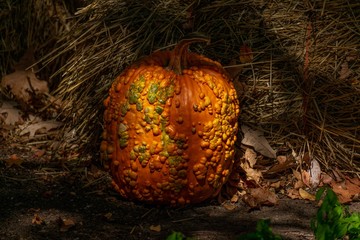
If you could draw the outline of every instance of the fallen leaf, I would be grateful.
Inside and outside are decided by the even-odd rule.
[[[23,125],[20,126],[21,129],[20,136],[22,136],[29,133],[29,138],[33,138],[35,135],[37,133],[42,130],[46,132],[56,129],[62,126],[63,124],[63,123],[53,120],[49,120],[47,121],[42,121],[28,125],[25,126]]]
[[[298,190],[293,188],[292,189],[288,189],[287,192],[287,196],[291,198],[292,199],[299,199],[301,198]]]
[[[66,232],[70,229],[76,225],[74,220],[69,218],[70,219],[60,219],[60,232]]]
[[[249,163],[249,167],[252,168],[254,168],[252,167],[256,164],[257,158],[256,160],[257,156],[257,154],[252,150],[253,149],[247,148],[244,154],[244,156],[245,160]]]
[[[48,94],[49,90],[48,85],[46,81],[39,80],[34,73],[30,70],[18,70],[14,72],[3,77],[1,82],[1,86],[5,89],[9,90],[10,92],[18,102],[26,104],[31,104],[31,100],[36,96],[43,94]]]
[[[276,159],[277,160],[279,164],[286,164],[284,163],[288,162],[288,157],[283,155],[279,155],[281,156],[277,156]]]
[[[247,196],[247,197],[242,199],[251,207],[258,207],[262,205],[272,206],[278,204],[278,198],[276,194],[267,189],[263,188],[250,188],[245,196]]]
[[[282,182],[281,181],[277,181],[272,183],[271,182],[270,187],[276,188],[274,189],[278,189],[282,186]]]
[[[35,63],[34,52],[31,48],[29,48],[14,67],[16,71],[7,75],[2,78],[1,85],[2,88],[7,89],[22,106],[22,107],[26,107],[27,104],[31,104],[31,100],[38,96],[42,94],[48,94],[49,90],[47,82],[38,79],[32,69],[27,69]]]
[[[273,174],[283,172],[289,169],[290,169],[296,165],[296,164],[293,157],[289,158],[286,157],[286,161],[285,158],[280,158],[280,161],[278,160],[278,164],[273,165],[273,166],[265,172],[268,174]],[[279,156],[276,158],[278,159]]]
[[[239,58],[241,63],[251,63],[253,60],[253,54],[252,49],[248,46],[246,45],[248,44],[243,44],[240,48],[240,54]]]
[[[341,182],[336,182],[334,181],[330,183],[330,185],[335,193],[337,194],[341,203],[346,203],[351,202],[354,196],[360,195],[360,186],[357,184],[353,184],[355,183],[351,182],[355,180],[350,181],[349,178],[348,178]]]
[[[34,214],[34,216],[32,220],[32,224],[39,225],[40,225],[44,224],[44,220],[37,214]]]
[[[272,158],[276,158],[276,152],[272,149],[267,140],[264,136],[263,132],[259,130],[253,130],[249,127],[245,125],[241,125],[241,129],[244,134],[244,137],[241,143],[245,145],[253,147],[255,151],[256,151],[267,157]]]
[[[235,203],[239,201],[240,195],[238,194],[234,194],[231,198],[230,202],[233,203]]]
[[[149,228],[151,231],[160,232],[161,230],[161,225],[151,225]]]
[[[301,188],[299,188],[299,194],[301,198],[306,200],[315,201],[315,196],[309,193],[305,190]]]
[[[257,202],[255,198],[249,194],[245,194],[242,198],[242,201],[252,209],[260,207]]]
[[[5,160],[6,163],[8,167],[12,167],[14,166],[21,167],[22,162],[23,164],[23,159],[20,157],[16,155],[18,154],[13,154],[11,155],[10,155],[8,159]]]
[[[18,105],[14,102],[8,101],[4,101],[6,102],[2,102],[0,109],[0,120],[2,120],[5,124],[10,125],[14,125],[18,123],[22,123],[24,120],[22,117],[23,114],[21,110],[15,107]]]
[[[315,188],[319,186],[320,183],[321,171],[322,173],[320,165],[318,161],[314,159],[311,160],[311,165],[309,170],[308,171],[308,172],[310,176],[309,183],[312,188]]]
[[[340,80],[344,80],[348,78],[353,72],[349,67],[348,62],[343,62],[345,63],[342,63],[340,67],[339,78]]]
[[[300,172],[295,170],[293,170],[293,174],[296,179],[300,181],[302,181],[302,177]]]
[[[38,149],[34,151],[34,157],[39,158],[45,155],[46,153],[46,151],[44,150]]]
[[[253,149],[247,148],[244,155],[244,158],[240,159],[240,166],[246,174],[247,179],[255,181],[256,184],[260,184],[260,182],[262,178],[263,177],[261,172],[259,170],[255,169],[253,169],[254,164],[255,166],[257,154],[252,150]]]
[[[112,220],[112,218],[113,214],[111,212],[107,212],[109,213],[104,214],[104,218],[108,221]]]
[[[337,182],[341,182],[345,180],[345,176],[342,174],[340,170],[335,167],[336,168],[332,169],[331,170],[334,176],[334,180]]]
[[[298,189],[306,186],[302,180],[297,180],[294,185],[294,189]]]
[[[321,176],[322,183],[326,184],[330,184],[333,180],[334,182],[334,179],[332,177],[325,173],[322,173]]]
[[[226,210],[231,211],[235,210],[237,207],[237,205],[233,203],[229,202],[224,202],[222,205]]]
[[[311,178],[310,173],[308,171],[302,170],[301,174],[303,183],[306,185],[306,186],[311,187],[310,183],[311,179],[310,181]]]

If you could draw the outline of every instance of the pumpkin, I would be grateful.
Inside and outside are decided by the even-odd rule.
[[[234,159],[234,146],[238,127],[239,105],[235,89],[230,79],[220,64],[205,57],[188,51],[188,44],[197,41],[206,41],[200,38],[182,40],[172,51],[159,51],[141,59],[126,69],[114,82],[105,101],[104,126],[103,139],[100,146],[101,158],[106,162],[112,176],[115,189],[125,198],[150,203],[176,205],[181,205],[201,202],[217,195],[231,172]]]

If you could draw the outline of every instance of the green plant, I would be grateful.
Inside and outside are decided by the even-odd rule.
[[[326,240],[341,239],[346,236],[348,239],[355,240],[360,240],[360,214],[356,213],[350,214],[348,208],[344,206],[340,203],[336,194],[329,188],[325,187],[318,190],[316,196],[316,200],[319,201],[323,197],[322,201],[323,201],[316,215],[316,218],[313,219],[311,223],[311,228],[313,229],[315,236],[317,240]],[[323,198],[324,192],[326,192],[325,196]]]
[[[274,234],[271,229],[269,223],[270,225],[270,220],[268,219],[262,219],[257,222],[256,231],[253,233],[244,234],[239,236],[238,239],[239,240],[280,240],[282,239],[281,236]]]
[[[185,240],[185,238],[184,234],[183,234],[180,232],[173,231],[166,239],[167,240]]]

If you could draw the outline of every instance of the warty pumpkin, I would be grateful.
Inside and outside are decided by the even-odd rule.
[[[114,82],[105,101],[104,126],[103,139],[101,143],[101,158],[106,162],[112,176],[115,189],[127,199],[159,204],[181,205],[200,202],[217,195],[221,187],[227,179],[232,169],[234,158],[234,147],[238,125],[239,107],[237,95],[232,83],[225,71],[220,64],[205,57],[188,51],[188,45],[195,41],[205,41],[201,38],[183,40],[171,51],[159,51],[141,59],[126,69]]]

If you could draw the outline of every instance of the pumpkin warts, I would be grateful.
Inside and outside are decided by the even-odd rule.
[[[156,52],[126,69],[114,82],[109,92],[109,96],[105,101],[104,125],[103,140],[100,147],[102,160],[106,162],[113,178],[113,184],[116,190],[124,197],[131,200],[137,200],[149,203],[180,205],[200,202],[217,195],[231,172],[234,159],[234,146],[238,127],[239,105],[235,89],[220,64],[197,54],[187,52],[187,44],[204,39],[182,40],[173,51]]]

